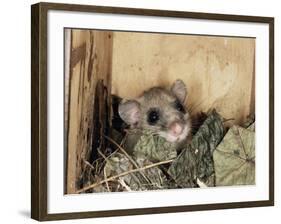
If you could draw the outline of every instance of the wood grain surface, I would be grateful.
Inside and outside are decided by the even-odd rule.
[[[83,161],[89,158],[90,149],[92,145],[93,122],[94,104],[96,88],[98,80],[103,80],[103,85],[107,86],[110,92],[111,74],[112,44],[112,32],[102,32],[86,30],[71,30],[71,45],[70,58],[69,93],[65,97],[70,99],[65,101],[65,102],[69,101],[69,105],[65,105],[65,108],[69,106],[68,113],[68,125],[67,154],[67,193],[73,193],[76,191],[78,184],[77,182],[82,171]]]
[[[112,92],[124,98],[134,98],[141,94],[144,90],[153,86],[161,85],[168,86],[177,79],[182,79],[188,87],[188,98],[185,104],[195,113],[201,111],[205,112],[211,108],[214,108],[226,118],[233,118],[235,124],[239,124],[243,123],[248,115],[254,113],[255,103],[255,38],[244,38],[186,35],[177,35],[123,32],[114,32],[112,83]]]

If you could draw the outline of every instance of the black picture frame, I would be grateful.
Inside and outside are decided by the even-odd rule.
[[[148,214],[205,210],[210,210],[232,208],[270,206],[274,206],[274,18],[270,17],[247,16],[218,14],[188,12],[144,9],[95,6],[51,3],[39,3],[32,6],[31,15],[31,37],[32,41],[31,48],[31,56],[32,60],[31,69],[31,128],[32,139],[31,152],[31,187],[31,217],[40,221],[100,217]],[[269,92],[269,140],[269,199],[262,201],[256,201],[210,204],[162,207],[156,208],[144,208],[120,210],[96,211],[54,214],[48,214],[47,187],[47,156],[48,152],[47,143],[47,123],[48,125],[47,112],[48,107],[47,98],[47,46],[47,14],[49,10],[77,11],[82,12],[93,12],[117,14],[123,14],[147,16],[157,16],[171,18],[192,18],[208,20],[236,21],[243,22],[263,23],[269,25]]]

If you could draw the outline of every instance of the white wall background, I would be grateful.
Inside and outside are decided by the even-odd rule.
[[[0,223],[36,223],[29,218],[30,214],[30,5],[37,1],[30,1],[15,0],[13,1],[2,1],[0,12],[0,81],[0,100],[1,104],[0,117],[0,181]],[[279,115],[281,111],[280,96],[281,98],[281,88],[276,84],[281,84],[280,69],[280,54],[281,50],[280,41],[281,18],[279,1],[269,0],[257,0],[253,1],[247,0],[182,0],[165,1],[157,0],[109,0],[105,1],[99,0],[81,0],[77,1],[65,0],[69,3],[104,5],[133,7],[208,12],[275,17],[275,80],[276,86],[275,99],[275,138],[276,172],[275,179],[276,207],[210,211],[154,215],[107,218],[79,220],[72,220],[52,223],[132,223],[195,223],[236,223],[279,223],[281,216],[281,197],[280,190],[281,184],[280,171],[281,167],[280,152],[281,140],[280,136],[281,130],[281,121]],[[59,0],[55,2],[65,2]]]

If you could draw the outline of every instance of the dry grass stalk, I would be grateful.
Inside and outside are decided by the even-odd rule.
[[[170,163],[174,160],[171,159],[171,160],[162,161],[157,163],[155,163],[142,167],[135,169],[130,170],[114,176],[112,176],[101,181],[97,183],[92,184],[88,186],[77,191],[75,192],[77,193],[81,193],[88,190],[96,187],[104,183],[115,180],[117,178],[131,174],[136,172],[140,172],[145,170],[148,169],[161,165],[169,163]]]
[[[103,135],[104,137],[118,147],[118,148],[129,160],[135,167],[136,169],[140,169],[139,165],[135,162],[133,158],[128,154],[124,148],[123,148],[116,142],[111,138],[105,135]],[[151,181],[147,178],[143,172],[140,172],[140,173],[143,177],[148,183],[151,183]]]

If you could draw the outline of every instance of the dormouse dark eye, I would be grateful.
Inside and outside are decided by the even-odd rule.
[[[152,109],[148,112],[147,117],[147,122],[151,125],[155,125],[159,119],[159,111],[156,109]]]
[[[176,100],[174,104],[175,105],[175,109],[176,109],[180,112],[185,113],[185,109],[183,105],[177,100]]]

